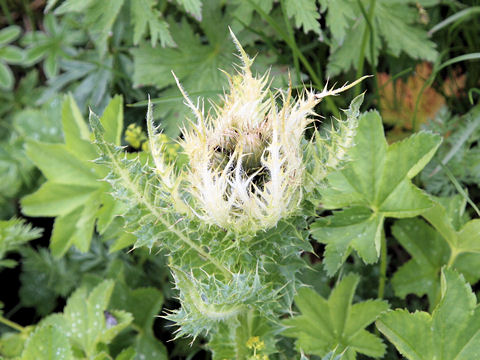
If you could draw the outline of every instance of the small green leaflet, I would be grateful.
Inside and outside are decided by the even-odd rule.
[[[4,259],[6,254],[11,251],[17,251],[21,249],[22,245],[31,240],[41,237],[42,233],[41,229],[32,228],[30,224],[26,224],[24,220],[20,219],[11,219],[9,220],[0,220],[0,271],[2,267],[12,267],[16,266],[17,262],[11,259]]]
[[[285,0],[286,13],[288,17],[294,17],[296,29],[302,27],[305,33],[312,31],[320,35],[322,32],[318,20],[320,16],[315,0]]]
[[[134,44],[138,44],[143,36],[147,33],[147,29],[149,30],[151,43],[154,47],[159,41],[162,46],[170,46],[174,45],[168,28],[168,24],[162,17],[161,13],[153,7],[158,1],[150,0],[131,0],[125,4],[125,0],[98,1],[90,0],[66,0],[53,12],[57,15],[75,12],[80,13],[84,15],[83,20],[89,33],[99,52],[103,56],[107,51],[107,44],[108,40],[111,35],[114,25],[121,12],[128,5],[132,21],[133,28],[133,40]],[[55,4],[49,4],[48,6],[49,10]]]
[[[156,338],[153,332],[153,323],[156,316],[160,313],[163,303],[163,296],[161,292],[154,288],[140,288],[132,290],[128,288],[123,280],[116,282],[115,289],[111,302],[111,307],[115,308],[124,309],[132,314],[134,318],[132,324],[139,333],[132,339],[132,345],[138,358],[151,359],[159,359],[157,360],[167,359],[167,351],[163,343]]]
[[[169,101],[164,101],[155,108],[155,117],[162,117],[162,126],[166,134],[175,138],[179,133],[179,129],[191,112],[183,103],[183,98],[175,84],[175,80],[171,72],[173,71],[180,81],[187,93],[204,95],[209,94],[222,94],[222,89],[228,84],[228,78],[221,70],[231,72],[232,65],[237,59],[234,54],[236,50],[229,34],[228,27],[232,21],[231,17],[222,13],[221,4],[215,0],[204,1],[202,13],[207,20],[197,24],[205,34],[205,38],[200,38],[184,17],[181,22],[170,24],[173,40],[178,46],[174,48],[153,48],[142,43],[139,48],[132,50],[134,61],[134,69],[133,80],[135,86],[153,85],[160,89],[167,89],[161,93],[161,99],[173,99]],[[205,102],[205,111],[209,109],[209,103]],[[195,103],[197,100],[192,96]]]
[[[295,302],[302,315],[281,321],[286,328],[283,335],[297,339],[297,348],[306,353],[321,356],[326,355],[334,349],[337,355],[345,351],[343,359],[352,360],[356,359],[356,352],[374,357],[382,357],[385,351],[385,347],[380,338],[365,330],[368,325],[375,321],[378,316],[389,308],[388,302],[380,300],[370,300],[352,305],[353,296],[360,279],[358,275],[350,274],[342,279],[332,292],[327,300],[322,297],[310,288],[301,288],[295,298]]]
[[[344,40],[348,29],[356,18],[358,14],[356,0],[319,0],[319,4],[321,5],[321,12],[324,13],[328,9],[325,17],[327,26],[335,43],[342,43]]]
[[[480,221],[472,220],[465,224],[464,216],[465,202],[461,195],[449,198],[434,198],[435,206],[423,215],[428,218],[429,214],[440,211],[447,216],[442,221],[442,225],[450,226],[454,238],[447,241],[433,228],[420,219],[401,219],[394,224],[392,231],[394,236],[413,258],[401,266],[393,276],[392,283],[396,295],[403,298],[408,294],[413,293],[419,296],[428,295],[431,310],[432,310],[440,299],[440,281],[439,276],[441,268],[445,265],[451,264],[453,268],[463,274],[470,283],[474,283],[480,279],[480,269],[477,265],[480,261],[480,255],[478,248],[480,241]],[[457,238],[460,243],[468,244],[468,247],[460,247],[450,246]]]
[[[176,2],[184,8],[186,12],[192,15],[197,21],[201,21],[202,19],[202,1],[200,0],[175,0]]]
[[[409,360],[429,360],[433,359],[442,360],[475,360],[480,358],[480,308],[476,302],[476,297],[462,275],[450,269],[443,269],[441,277],[441,299],[431,314],[424,312],[409,313],[408,311],[400,309],[386,313],[376,322],[377,327],[395,346],[399,352]]]
[[[433,155],[441,142],[441,137],[427,132],[420,132],[402,141],[389,146],[385,139],[380,115],[374,111],[363,114],[360,118],[357,133],[354,139],[355,146],[348,150],[349,161],[343,169],[332,173],[327,178],[328,186],[320,190],[322,197],[321,201],[324,208],[329,209],[347,208],[328,217],[318,219],[311,227],[312,236],[320,242],[327,244],[325,255],[325,267],[330,275],[335,273],[354,248],[366,264],[378,261],[383,225],[385,217],[403,218],[416,216],[433,206],[428,196],[411,183],[411,179],[423,168]]]
[[[7,64],[18,64],[22,62],[24,57],[24,54],[22,50],[16,46],[8,44],[17,39],[21,32],[21,28],[15,25],[12,25],[0,30],[0,89],[9,90],[13,88],[14,82],[14,77],[11,70]]]
[[[105,280],[89,292],[83,287],[74,292],[68,300],[63,313],[50,315],[39,323],[36,330],[28,339],[21,360],[71,359],[73,349],[82,354],[87,358],[92,359],[96,356],[102,356],[100,344],[108,344],[124,329],[131,323],[133,319],[131,314],[124,311],[116,310],[107,311],[110,300],[114,287],[114,282],[110,280]]]
[[[373,28],[373,42],[374,49],[370,48],[371,44],[367,37],[365,55],[370,64],[376,64],[379,52],[383,42],[391,54],[398,57],[402,52],[414,59],[422,59],[430,61],[434,61],[438,55],[433,42],[428,39],[427,31],[415,25],[418,18],[418,13],[414,7],[415,1],[407,0],[379,0],[374,2],[375,6],[371,23]],[[357,68],[360,55],[362,42],[365,31],[370,31],[357,1],[342,0],[344,1],[321,0],[322,8],[327,8],[327,23],[332,31],[333,44],[327,68],[327,75],[334,76],[346,71],[352,67]],[[359,0],[367,13],[372,2],[368,0]],[[370,57],[373,51],[373,59]]]
[[[170,46],[174,46],[175,44],[169,32],[169,26],[167,22],[161,19],[162,17],[159,11],[153,8],[157,1],[155,0],[135,0],[130,3],[132,16],[134,25],[134,30],[133,41],[134,45],[138,45],[143,36],[148,29],[150,33],[150,42],[152,47],[155,47],[159,40],[161,47]]]
[[[459,218],[459,214],[463,214],[465,210],[465,204],[452,209],[448,201],[437,198],[432,208],[423,214],[426,220],[430,222],[443,237],[447,242],[451,249],[452,253],[450,262],[454,261],[456,257],[463,253],[480,253],[480,219],[475,219],[464,223]]]
[[[76,29],[69,24],[69,22],[63,22],[61,26],[53,14],[47,14],[44,19],[43,24],[44,31],[39,31],[29,32],[21,39],[21,44],[26,47],[25,54],[25,64],[30,66],[44,59],[43,66],[44,73],[49,80],[57,76],[59,72],[59,65],[62,59],[68,59],[77,54],[76,46],[80,45],[86,41],[86,37],[83,32]]]
[[[123,329],[131,323],[133,319],[131,314],[123,311],[111,310],[108,314],[104,313],[107,309],[114,286],[113,280],[106,280],[100,284],[87,295],[86,289],[82,288],[76,291],[68,300],[64,310],[64,316],[67,326],[66,333],[69,337],[72,344],[79,346],[89,357],[96,352],[97,344],[101,342],[108,344]]]
[[[119,208],[110,204],[115,201],[107,193],[110,189],[108,183],[99,181],[109,172],[105,167],[93,163],[92,160],[98,156],[94,146],[90,141],[90,133],[72,97],[68,96],[63,103],[62,112],[62,120],[65,144],[52,144],[31,140],[27,141],[27,155],[43,173],[47,180],[36,192],[23,198],[21,202],[23,213],[29,216],[56,216],[50,246],[53,256],[62,256],[73,244],[82,252],[88,251],[94,228],[97,219],[97,230],[101,233],[105,232]],[[116,96],[107,107],[101,119],[102,125],[109,131],[105,136],[111,142],[119,145],[121,133],[123,128],[123,102],[121,96]]]

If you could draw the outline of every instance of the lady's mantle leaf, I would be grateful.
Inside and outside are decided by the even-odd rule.
[[[98,156],[94,145],[90,143],[90,132],[73,99],[69,96],[65,100],[62,107],[62,120],[65,144],[52,144],[31,140],[27,141],[27,155],[43,173],[47,180],[35,193],[28,195],[22,199],[22,212],[30,216],[57,216],[53,230],[50,247],[54,256],[62,256],[73,244],[81,251],[88,251],[97,217],[103,226],[97,230],[104,232],[108,223],[116,209],[112,206],[110,212],[105,212],[101,205],[108,201],[106,194],[109,188],[108,184],[98,181],[107,174],[106,168],[91,162]],[[101,120],[102,124],[107,132],[104,136],[111,142],[119,146],[123,123],[123,102],[121,97],[117,96],[110,103],[105,110]]]
[[[480,263],[480,221],[472,220],[466,223],[461,219],[465,209],[465,202],[461,196],[449,198],[438,198],[434,199],[435,206],[423,216],[433,219],[432,213],[444,213],[441,222],[442,226],[449,228],[449,233],[444,229],[445,238],[422,220],[418,219],[402,219],[396,222],[392,229],[394,236],[413,258],[400,267],[391,279],[397,296],[404,297],[408,294],[413,293],[419,296],[428,294],[431,310],[436,305],[440,298],[440,285],[439,276],[441,268],[449,263],[467,279],[470,283],[474,283],[480,279],[480,269],[476,264]]]
[[[297,338],[297,346],[306,353],[323,356],[335,349],[337,355],[346,349],[345,359],[356,359],[356,352],[375,357],[381,357],[385,351],[385,347],[380,338],[366,331],[365,328],[374,321],[380,314],[388,309],[388,303],[380,300],[371,300],[352,305],[353,296],[359,281],[358,275],[350,275],[343,278],[332,292],[328,301],[309,288],[301,288],[295,298],[295,302],[302,315],[282,321],[287,328],[282,335]]]
[[[402,141],[389,146],[385,139],[381,119],[377,112],[370,112],[361,116],[355,140],[355,146],[349,150],[350,162],[342,169],[327,176],[328,186],[321,190],[323,207],[329,209],[354,206],[355,207],[318,221],[311,226],[312,235],[319,241],[327,244],[325,258],[327,271],[332,274],[337,270],[352,249],[355,249],[366,263],[373,263],[379,258],[381,231],[385,217],[405,218],[415,216],[430,208],[432,204],[429,198],[411,183],[410,179],[418,173],[431,158],[440,144],[442,138],[431,133],[420,132]]]
[[[71,348],[67,336],[57,327],[50,325],[45,325],[37,329],[30,337],[22,354],[21,360],[48,360],[52,359],[61,360],[68,360],[73,359]]]
[[[443,296],[431,315],[425,312],[409,313],[405,310],[395,310],[384,315],[376,323],[378,328],[396,347],[408,360],[429,360],[433,359],[444,360],[472,360],[480,358],[480,308],[476,303],[476,298],[470,287],[461,275],[452,270],[444,269],[442,273],[441,292]]]
[[[68,327],[67,334],[72,342],[84,350],[86,354],[94,354],[98,343],[102,342],[107,344],[123,329],[131,323],[133,319],[131,314],[121,311],[114,311],[106,312],[114,286],[114,281],[108,280],[103,282],[94,289],[87,296],[87,292],[85,288],[79,289],[70,297],[64,310],[64,317]]]

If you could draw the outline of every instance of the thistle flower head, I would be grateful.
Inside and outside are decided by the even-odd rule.
[[[325,87],[321,93],[305,90],[296,101],[291,97],[291,87],[286,91],[270,91],[269,72],[261,76],[253,75],[251,69],[253,61],[245,52],[233,33],[230,33],[238,49],[242,63],[235,75],[228,75],[229,87],[225,92],[220,104],[212,104],[212,110],[205,114],[203,105],[192,103],[176,77],[177,84],[185,99],[185,103],[195,115],[189,128],[183,130],[182,146],[189,159],[189,164],[185,179],[188,204],[193,214],[209,225],[215,225],[237,233],[250,234],[273,227],[283,218],[293,214],[300,202],[304,167],[301,141],[306,127],[315,115],[314,108],[324,97],[337,94],[351,87],[364,78],[336,90]],[[153,153],[157,172],[169,189],[179,184],[172,177],[171,169],[165,167],[161,158],[161,147]],[[155,148],[153,141],[155,132],[153,128],[149,130],[151,146]]]
[[[254,77],[250,68],[253,60],[248,57],[233,34],[231,34],[240,52],[240,57],[243,63],[236,75],[229,77],[229,89],[225,94],[221,105],[213,105],[213,109],[206,117],[201,108],[193,104],[179,85],[188,105],[197,116],[189,130],[184,130],[182,145],[190,160],[188,178],[189,191],[193,198],[193,210],[197,216],[209,224],[214,224],[226,229],[238,232],[254,232],[272,227],[283,217],[287,216],[295,210],[301,197],[300,188],[303,170],[301,140],[305,128],[314,113],[313,108],[321,100],[312,92],[307,91],[295,103],[291,97],[291,88],[286,93],[279,91],[272,93],[269,89],[269,74]],[[282,105],[277,107],[277,100],[281,100]]]

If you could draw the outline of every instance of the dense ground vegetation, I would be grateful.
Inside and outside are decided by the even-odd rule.
[[[480,26],[480,0],[0,0],[0,349],[0,359],[368,359],[480,359],[480,209]]]

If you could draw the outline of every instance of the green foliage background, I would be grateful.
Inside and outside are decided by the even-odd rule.
[[[70,0],[24,1],[0,0],[0,276],[2,288],[0,306],[0,359],[343,359],[480,359],[479,315],[480,243],[480,117],[479,96],[480,60],[480,1],[435,0]],[[214,227],[205,229],[196,221],[184,221],[181,215],[151,209],[166,205],[149,190],[159,184],[150,168],[151,156],[146,134],[147,98],[154,106],[149,118],[160,125],[164,152],[172,165],[180,170],[187,161],[176,141],[190,113],[172,75],[172,70],[193,100],[202,97],[217,103],[229,80],[219,69],[232,74],[239,59],[227,27],[231,28],[248,54],[255,57],[253,72],[270,72],[273,88],[292,86],[296,97],[305,85],[320,92],[326,84],[351,82],[366,74],[374,75],[341,96],[327,98],[314,110],[324,118],[304,134],[308,179],[300,213],[257,235],[233,257],[228,252],[234,235]],[[415,76],[416,64],[428,61],[432,70],[413,100],[396,93],[392,97],[401,104],[409,102],[413,109],[409,129],[401,142],[387,143],[392,124],[382,125],[382,108],[388,108],[378,73],[388,74],[389,83]],[[358,124],[348,161],[329,171],[326,180],[318,181],[318,165],[326,156],[317,145],[323,138],[333,154],[343,149],[335,143],[344,116]],[[205,314],[184,303],[214,298],[226,314],[240,303],[251,309],[231,322],[206,320]],[[420,102],[430,87],[446,99],[443,108],[428,119],[420,119]],[[235,274],[233,280],[208,276],[224,266]],[[268,259],[260,273],[253,270],[261,257]],[[446,93],[445,85],[455,83],[456,92]],[[206,112],[213,105],[205,100]]]

